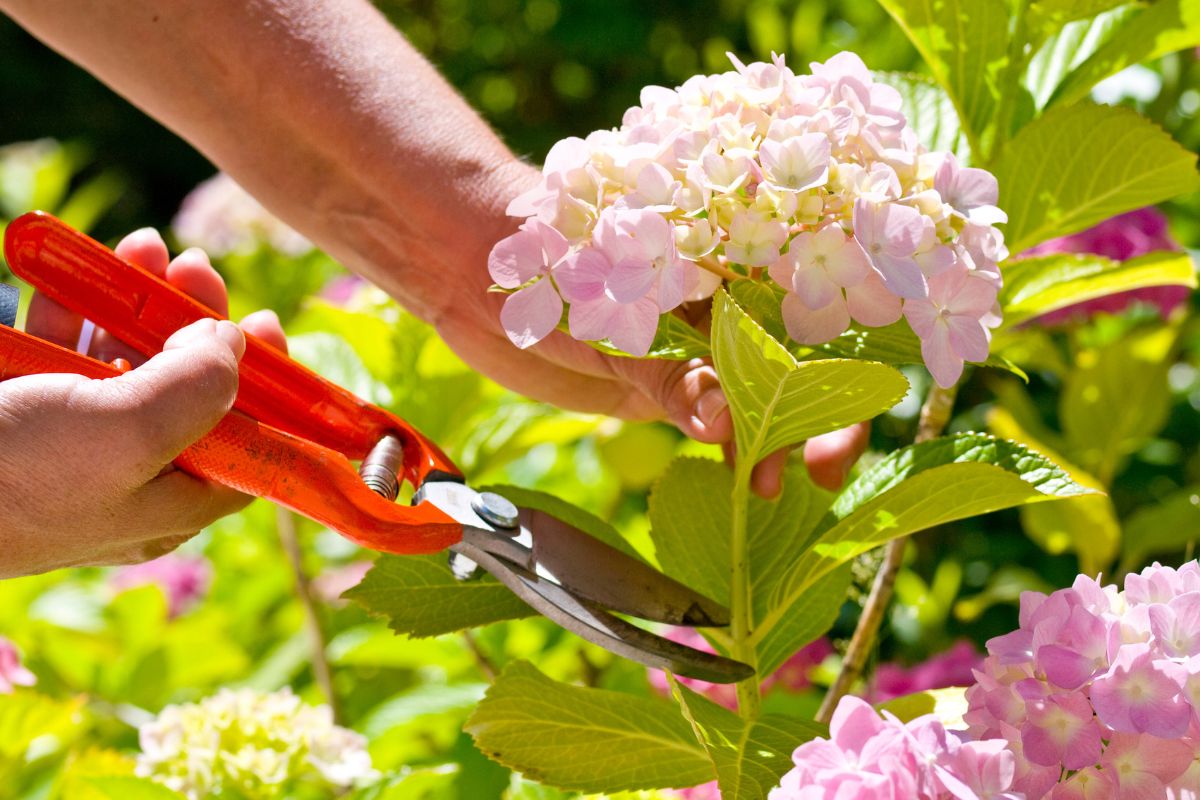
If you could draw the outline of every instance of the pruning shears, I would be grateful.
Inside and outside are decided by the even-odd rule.
[[[451,551],[449,567],[460,580],[486,570],[538,612],[585,639],[637,662],[712,682],[734,682],[754,674],[747,664],[686,647],[628,622],[614,613],[673,625],[711,627],[728,625],[729,611],[633,557],[541,510],[517,507],[503,496],[471,489],[454,463],[433,443],[395,414],[369,403],[248,334],[234,409],[211,431],[174,460],[185,472],[285,506],[372,550],[406,556]],[[47,296],[88,319],[147,356],[160,352],[168,336],[199,318],[221,318],[209,308],[50,215],[34,211],[9,223],[3,250],[11,270]],[[0,380],[37,373],[78,373],[94,379],[118,376],[122,369],[8,327],[0,326]],[[414,488],[412,506],[395,503],[403,480]]]

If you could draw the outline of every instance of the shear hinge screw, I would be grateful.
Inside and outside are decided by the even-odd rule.
[[[490,492],[480,492],[472,501],[472,509],[485,521],[499,528],[510,529],[517,528],[519,521],[519,513],[517,507],[506,498],[498,494]]]
[[[383,436],[363,460],[359,469],[359,474],[368,488],[387,499],[395,501],[399,490],[399,474],[402,468],[404,459],[403,444],[396,436]]]

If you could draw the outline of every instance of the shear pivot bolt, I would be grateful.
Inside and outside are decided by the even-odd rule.
[[[514,504],[506,498],[495,493],[483,492],[476,495],[472,502],[472,509],[485,521],[499,528],[512,529],[518,527],[518,510]]]

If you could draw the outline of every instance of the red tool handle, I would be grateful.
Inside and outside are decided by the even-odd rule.
[[[99,243],[48,214],[33,211],[10,222],[5,233],[5,255],[13,272],[54,300],[89,319],[147,356],[160,352],[166,339],[180,328],[202,318],[221,318],[216,313],[144,269],[125,261]],[[249,416],[275,428],[337,451],[354,460],[361,460],[384,435],[396,435],[404,445],[404,476],[416,487],[432,474],[461,480],[461,473],[439,448],[394,414],[370,404],[313,372],[250,335],[240,369],[240,385],[235,407]]]
[[[435,553],[462,539],[462,526],[429,502],[414,507],[398,505],[374,493],[364,484],[353,465],[343,454],[274,429],[235,411],[227,414],[214,429],[181,453],[174,462],[186,472],[283,505],[337,531],[361,546],[384,552],[400,554]],[[122,374],[114,367],[5,326],[0,326],[0,380],[40,373],[76,373],[91,378],[113,378]]]

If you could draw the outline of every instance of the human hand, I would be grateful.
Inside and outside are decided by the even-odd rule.
[[[727,460],[733,461],[733,426],[727,402],[710,359],[696,359],[684,362],[608,356],[558,330],[525,351],[512,345],[498,321],[505,295],[486,292],[491,280],[486,271],[487,255],[494,243],[515,230],[516,220],[503,217],[491,230],[475,227],[476,241],[458,249],[451,271],[438,273],[438,293],[454,301],[438,303],[433,320],[440,334],[457,353],[478,370],[516,391],[567,409],[615,416],[631,420],[667,419],[687,435],[703,443],[722,444]],[[811,439],[804,447],[804,460],[815,483],[827,489],[839,489],[868,443],[869,423],[862,423]],[[782,450],[765,457],[753,470],[751,486],[760,497],[776,497],[782,488],[782,477],[790,451]],[[537,170],[514,162],[494,174],[501,177],[501,189],[494,190],[503,204],[537,182]]]
[[[249,316],[238,326],[228,321],[202,320],[179,331],[166,342],[163,352],[148,360],[103,331],[95,331],[88,354],[105,362],[121,356],[137,366],[124,375],[101,381],[67,374],[22,376],[0,384],[0,493],[8,508],[0,523],[0,578],[29,574],[70,566],[123,564],[152,559],[170,551],[211,522],[244,506],[251,498],[230,489],[203,481],[174,468],[170,463],[184,449],[211,429],[231,407],[237,390],[239,360],[245,348],[244,330],[286,351],[286,341],[276,315],[266,310]],[[153,272],[224,316],[228,306],[225,285],[201,250],[187,250],[171,262],[161,237],[150,228],[128,235],[115,249],[120,256]],[[34,295],[25,327],[29,333],[74,349],[84,320],[42,295]]]

